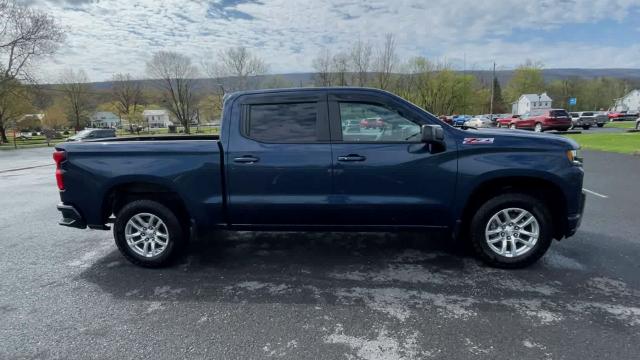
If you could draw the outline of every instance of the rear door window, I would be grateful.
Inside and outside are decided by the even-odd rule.
[[[550,112],[550,116],[553,117],[569,117],[568,113],[564,110],[553,110],[551,111]]]
[[[264,104],[254,105],[249,105],[249,112],[245,129],[245,135],[258,141],[271,142],[293,143],[300,142],[313,142],[317,140],[317,102],[306,102],[304,103]]]

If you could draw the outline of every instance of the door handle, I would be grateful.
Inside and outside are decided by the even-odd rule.
[[[259,159],[260,158],[249,155],[244,155],[246,156],[238,157],[234,158],[234,162],[239,163],[252,164],[259,161]]]
[[[365,161],[366,159],[366,157],[355,154],[351,154],[344,156],[340,156],[338,157],[338,161],[347,162],[354,162]]]

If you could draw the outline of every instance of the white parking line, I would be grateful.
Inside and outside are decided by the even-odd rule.
[[[608,196],[606,195],[601,194],[585,188],[583,188],[583,191],[592,195],[594,195],[603,198],[608,198]]]

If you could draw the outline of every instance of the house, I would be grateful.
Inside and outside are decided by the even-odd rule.
[[[120,118],[112,112],[101,111],[92,113],[89,118],[90,126],[96,128],[114,128],[120,125]]]
[[[148,124],[149,128],[165,128],[174,123],[170,120],[169,111],[162,109],[150,109],[148,110],[144,110],[142,114],[144,119],[144,123]]]
[[[536,110],[546,110],[552,108],[552,100],[545,92],[541,94],[525,94],[521,95],[517,101],[512,104],[512,113],[515,114],[520,115]]]
[[[609,110],[614,111],[640,112],[640,90],[636,89],[629,92],[628,94],[621,98],[614,100],[614,106]]]

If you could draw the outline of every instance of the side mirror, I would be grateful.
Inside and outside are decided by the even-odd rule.
[[[444,131],[441,125],[422,125],[421,130],[421,142],[429,144],[438,144],[444,142]]]

